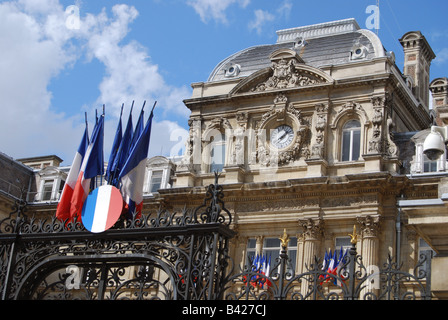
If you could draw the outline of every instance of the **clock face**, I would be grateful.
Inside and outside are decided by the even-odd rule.
[[[270,139],[271,143],[275,148],[280,149],[286,148],[288,146],[293,142],[294,135],[294,131],[293,130],[290,126],[286,125],[281,125],[272,131]]]

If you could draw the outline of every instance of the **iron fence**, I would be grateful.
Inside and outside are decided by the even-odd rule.
[[[238,271],[229,254],[229,242],[236,234],[230,228],[233,219],[223,202],[223,190],[216,177],[215,183],[208,186],[203,204],[194,210],[183,209],[180,213],[160,209],[155,215],[146,215],[130,220],[121,219],[113,228],[98,234],[86,231],[80,221],[60,221],[54,217],[50,219],[37,219],[28,217],[26,201],[17,200],[9,216],[0,221],[0,289],[2,300],[19,299],[86,299],[91,300],[118,299],[209,300],[310,300],[342,299],[346,300],[367,299],[430,299],[430,256],[423,254],[413,274],[403,271],[390,256],[376,275],[371,273],[363,265],[361,256],[357,254],[355,241],[336,272],[328,272],[317,257],[301,274],[294,274],[287,252],[287,240],[283,239],[281,253],[267,274],[249,264]]]

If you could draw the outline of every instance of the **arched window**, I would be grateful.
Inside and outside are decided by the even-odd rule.
[[[211,137],[210,149],[209,168],[209,172],[222,172],[225,164],[226,144],[225,140],[225,136],[224,133],[221,137],[221,135],[217,135],[216,137]]]
[[[342,132],[342,154],[341,161],[355,161],[359,159],[360,153],[360,144],[361,126],[359,121],[355,120],[349,120],[344,126]]]

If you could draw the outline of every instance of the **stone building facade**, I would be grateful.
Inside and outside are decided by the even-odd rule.
[[[232,227],[237,233],[231,244],[231,257],[240,267],[248,262],[247,256],[264,253],[277,257],[281,246],[279,237],[285,229],[290,238],[288,249],[296,273],[304,272],[315,256],[323,258],[327,249],[338,250],[350,244],[350,234],[356,224],[359,239],[358,250],[366,266],[379,267],[390,255],[398,258],[409,271],[413,269],[422,250],[433,250],[442,259],[448,248],[445,217],[447,170],[446,155],[434,162],[424,157],[422,144],[432,124],[445,125],[448,118],[447,78],[430,80],[430,65],[435,56],[428,42],[420,32],[408,32],[400,40],[405,54],[404,71],[398,70],[393,53],[386,51],[377,35],[368,30],[361,29],[354,19],[347,19],[278,31],[276,44],[256,46],[239,51],[218,63],[206,81],[192,84],[193,95],[183,102],[191,112],[188,122],[190,130],[183,158],[177,162],[161,157],[149,159],[145,190],[144,211],[149,212],[161,207],[176,211],[201,205],[206,185],[213,183],[215,170],[219,172],[225,195],[225,202],[233,217]],[[55,211],[56,204],[36,202],[33,209],[51,213]],[[64,177],[64,172],[39,168],[41,176],[52,175]],[[437,289],[440,298],[448,291],[448,283]]]
[[[418,32],[409,32],[400,39],[406,58],[403,74],[396,66],[393,52],[386,52],[376,34],[360,28],[354,19],[332,22],[278,31],[278,43],[245,49],[232,55],[218,64],[207,81],[193,84],[193,96],[184,102],[190,110],[190,135],[185,159],[177,168],[174,187],[166,196],[166,203],[175,206],[171,194],[182,195],[211,182],[214,168],[221,169],[221,182],[225,185],[227,206],[234,212],[238,237],[233,244],[236,261],[244,263],[249,243],[255,243],[255,252],[267,251],[285,227],[295,242],[295,264],[299,273],[316,256],[322,257],[327,249],[334,249],[347,244],[354,224],[359,226],[361,252],[366,265],[378,265],[388,254],[395,255],[397,244],[397,198],[429,198],[437,196],[438,182],[409,178],[411,162],[415,169],[419,163],[403,157],[411,147],[410,139],[415,133],[427,129],[432,124],[429,109],[429,67],[435,56],[423,35]],[[405,229],[406,245],[415,249],[406,259],[407,267],[411,269],[417,258],[419,247],[411,243],[419,240],[414,230]],[[439,170],[445,172],[445,159]],[[220,159],[221,168],[214,163]]]

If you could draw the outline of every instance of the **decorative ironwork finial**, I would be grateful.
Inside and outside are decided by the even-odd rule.
[[[215,181],[215,185],[218,185],[218,181],[221,174],[220,172],[216,171],[214,171]]]
[[[358,237],[356,231],[356,225],[354,225],[353,228],[353,234],[349,234],[350,238],[351,236],[351,241],[350,241],[351,243],[356,245],[357,243]]]
[[[220,223],[225,224],[229,226],[231,224],[232,218],[231,214],[225,207],[223,199],[224,198],[223,187],[219,183],[220,172],[214,171],[215,179],[215,183],[208,186],[203,204],[195,209],[194,213],[194,217],[195,221],[205,223]]]
[[[288,245],[289,241],[289,237],[286,232],[286,229],[284,229],[283,235],[278,239],[281,240],[282,247],[286,248]]]

